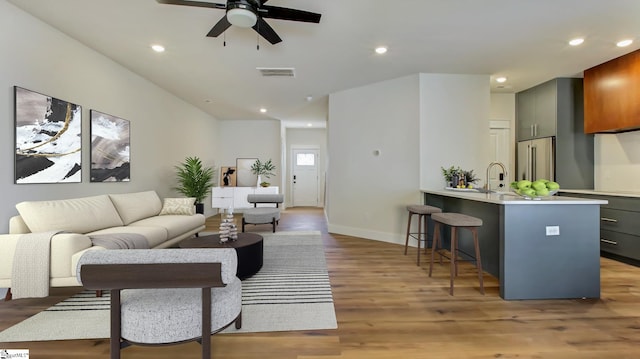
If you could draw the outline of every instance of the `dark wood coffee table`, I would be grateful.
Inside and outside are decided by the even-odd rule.
[[[245,279],[257,273],[263,267],[263,237],[255,233],[250,233],[238,233],[238,239],[234,241],[228,241],[224,243],[220,243],[220,238],[219,234],[208,235],[186,239],[179,243],[179,248],[235,248],[237,253],[238,259],[237,276],[241,279]]]

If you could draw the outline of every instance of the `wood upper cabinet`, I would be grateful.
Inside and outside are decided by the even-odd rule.
[[[584,101],[585,108],[584,121],[585,133],[619,132],[640,129],[640,49],[631,53],[607,62],[584,71]]]

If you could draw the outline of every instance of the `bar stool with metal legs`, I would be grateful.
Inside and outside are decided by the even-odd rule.
[[[408,220],[404,254],[407,255],[408,244],[410,237],[417,240],[418,244],[417,257],[417,265],[420,266],[420,257],[421,241],[424,240],[425,244],[424,248],[425,254],[428,246],[427,240],[428,230],[428,217],[433,213],[437,213],[441,212],[441,209],[436,207],[425,205],[408,205],[407,209],[409,213]],[[410,232],[412,219],[413,215],[418,215],[418,232],[414,233]],[[424,222],[424,232],[422,232],[422,225]]]
[[[454,279],[458,274],[458,253],[462,253],[471,258],[471,261],[475,261],[480,285],[480,291],[484,296],[484,291],[481,260],[477,230],[483,223],[481,219],[458,213],[434,213],[431,217],[435,224],[432,246],[431,258],[429,270],[429,277],[431,277],[436,251],[440,256],[440,262],[442,265],[442,248],[438,249],[438,245],[441,241],[441,226],[446,225],[451,226],[450,270],[450,295],[453,295]],[[475,257],[460,250],[458,244],[458,228],[465,228],[472,232],[475,252]]]

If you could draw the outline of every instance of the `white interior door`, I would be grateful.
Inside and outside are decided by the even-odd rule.
[[[508,190],[509,182],[509,174],[513,171],[510,169],[511,157],[509,144],[510,142],[510,129],[507,124],[505,128],[505,122],[508,124],[508,121],[493,121],[490,131],[490,144],[492,161],[503,163],[507,169],[507,177],[503,178],[500,178],[501,169],[498,165],[493,167],[489,175],[489,180],[492,189],[504,190]]]
[[[318,150],[308,149],[294,149],[292,152],[292,176],[291,180],[292,196],[292,206],[311,206],[318,207],[318,202],[319,181],[318,172]]]

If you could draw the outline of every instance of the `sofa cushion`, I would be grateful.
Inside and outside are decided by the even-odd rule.
[[[130,224],[127,228],[142,226],[145,227],[158,227],[165,228],[168,234],[168,238],[174,238],[205,224],[205,217],[201,214],[196,214],[191,216],[179,215],[169,215],[157,216],[144,219]]]
[[[153,248],[169,239],[168,235],[168,231],[164,228],[159,226],[122,226],[116,227],[108,228],[93,232],[87,234],[90,235],[99,235],[112,234],[129,233],[140,234],[146,238],[150,248]]]
[[[113,194],[109,195],[113,203],[124,223],[124,225],[128,225],[133,222],[146,218],[158,215],[162,207],[162,202],[155,191],[144,191],[146,192],[141,192],[121,194]]]
[[[113,204],[107,195],[61,200],[39,201],[29,201],[18,203],[16,207],[22,218],[29,228],[31,232],[41,232],[57,230],[80,233],[85,233],[105,228],[124,225]]]
[[[160,212],[160,215],[191,215],[195,214],[195,198],[191,197],[187,198],[164,198],[163,206]]]

